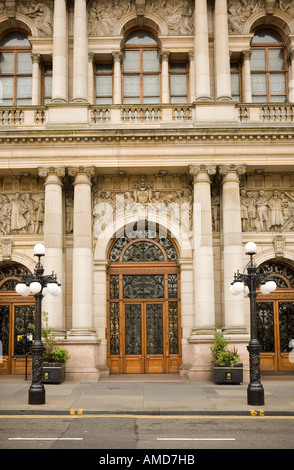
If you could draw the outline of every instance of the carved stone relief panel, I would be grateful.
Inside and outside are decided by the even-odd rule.
[[[43,234],[44,212],[44,190],[37,178],[25,177],[27,178],[2,178],[0,184],[0,234],[4,235]]]
[[[123,216],[127,218],[133,214],[146,219],[150,216],[166,216],[167,219],[178,224],[185,233],[190,233],[192,220],[192,189],[186,175],[157,175],[148,177],[136,175],[128,176],[110,176],[106,175],[103,177],[99,177],[93,187],[93,195],[94,201],[93,206],[94,226],[93,224],[94,236],[99,237],[105,230],[109,223],[114,222],[116,216]]]
[[[35,1],[27,0],[18,0],[17,7],[17,12],[29,17],[29,18],[33,20],[39,33],[40,37],[53,37],[53,25],[54,5],[54,1],[52,0]]]
[[[294,228],[294,174],[289,174],[285,175],[281,174],[250,174],[243,177],[241,185],[240,197],[241,209],[242,231],[269,232],[279,232],[292,231]]]
[[[294,17],[294,6],[292,0],[228,0],[228,16],[229,32],[238,34],[242,33],[242,29],[245,24],[250,18],[254,14],[259,11],[263,11],[265,15],[273,15],[276,11],[281,11],[285,13],[291,17]]]
[[[138,17],[148,13],[158,18],[159,22],[165,21],[169,35],[193,35],[193,12],[194,4],[193,0],[160,0],[155,2],[152,0],[124,0],[109,2],[98,2],[95,0],[90,0],[88,7],[89,29],[89,35],[96,36],[112,35],[117,22],[131,14],[135,13]]]

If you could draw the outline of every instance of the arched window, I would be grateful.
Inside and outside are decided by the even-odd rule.
[[[159,50],[156,37],[148,31],[140,30],[136,30],[128,35],[125,41],[123,60],[123,91],[124,103],[129,104],[160,103],[160,73]]]
[[[263,28],[256,32],[252,41],[251,60],[252,102],[285,102],[287,99],[287,69],[286,50],[284,46],[284,41],[280,34],[274,30]]]
[[[32,71],[31,46],[26,35],[21,32],[10,32],[0,39],[0,105],[8,106],[13,105],[30,105],[32,96]]]

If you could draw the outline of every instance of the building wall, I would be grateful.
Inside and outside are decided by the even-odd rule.
[[[248,369],[249,307],[247,298],[231,296],[229,289],[235,270],[246,271],[248,260],[243,248],[249,240],[258,244],[258,264],[276,258],[291,264],[294,258],[292,207],[294,190],[293,143],[293,74],[294,12],[291,1],[284,2],[224,0],[191,0],[159,2],[143,1],[105,2],[78,0],[58,0],[34,3],[26,0],[0,2],[0,36],[19,29],[27,33],[35,59],[33,68],[32,103],[27,106],[13,106],[0,103],[0,193],[8,196],[10,208],[16,193],[30,193],[34,208],[25,213],[40,214],[34,225],[13,228],[2,224],[0,260],[4,263],[18,262],[33,270],[33,245],[40,241],[46,245],[45,268],[56,272],[62,285],[62,298],[44,298],[44,307],[49,313],[50,322],[62,344],[66,344],[71,354],[67,377],[97,379],[107,372],[107,311],[106,276],[109,250],[115,231],[107,219],[103,226],[101,205],[113,209],[116,195],[123,198],[124,218],[117,216],[117,206],[112,213],[119,226],[135,221],[134,214],[127,212],[126,193],[133,195],[141,180],[149,183],[151,193],[143,204],[144,212],[158,191],[160,204],[187,203],[191,218],[179,219],[168,209],[165,215],[158,211],[150,217],[171,233],[178,248],[181,277],[182,372],[192,380],[207,379],[210,375],[209,349],[215,324],[225,332],[239,349],[247,373]],[[123,61],[120,55],[126,35],[135,28],[147,29],[157,36],[161,54],[161,98],[158,104],[124,105],[122,83]],[[287,57],[287,100],[283,102],[252,102],[249,52],[255,29],[265,24],[280,31]],[[282,223],[261,227],[256,214],[251,225],[241,215],[242,190],[252,193],[255,204],[261,189],[270,200],[275,190],[283,197]],[[96,104],[94,96],[94,64],[104,60],[113,63],[113,104]],[[170,103],[168,64],[178,60],[188,62],[188,103]],[[45,104],[41,102],[42,64],[52,60],[53,67],[52,78],[52,100]],[[242,95],[239,102],[232,100],[230,60],[241,61]]]

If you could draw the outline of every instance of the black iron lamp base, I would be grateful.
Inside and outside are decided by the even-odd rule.
[[[259,384],[250,384],[248,385],[247,394],[247,403],[248,405],[261,406],[265,404],[264,397],[264,390],[262,384],[258,383]]]
[[[45,404],[45,387],[41,384],[32,384],[29,390],[28,397],[29,395],[28,403],[34,405],[40,405]]]

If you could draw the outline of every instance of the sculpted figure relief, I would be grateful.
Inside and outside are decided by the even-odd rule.
[[[248,191],[243,188],[240,192],[242,231],[253,231],[262,232],[267,231],[276,232],[294,230],[294,192],[281,191],[277,189],[268,191],[264,190],[252,191]]]
[[[53,36],[53,2],[49,1],[36,1],[38,0],[28,1],[23,0],[18,3],[18,9],[19,13],[23,14],[33,19],[38,29],[41,36]]]
[[[44,195],[34,195],[34,198],[31,193],[17,193],[11,197],[5,194],[0,194],[0,233],[4,235],[15,234],[32,234],[43,233],[44,211]]]

